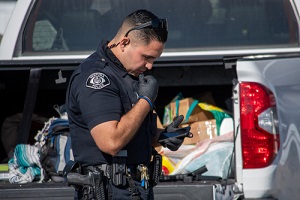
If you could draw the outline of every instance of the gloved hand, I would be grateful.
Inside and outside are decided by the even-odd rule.
[[[179,148],[182,144],[184,140],[185,136],[181,136],[183,137],[170,137],[166,139],[159,143],[163,146],[166,147],[172,151],[175,151],[179,149]],[[181,116],[176,117],[172,123],[166,127],[164,131],[160,134],[162,134],[170,132],[175,132],[179,130],[178,126],[180,125],[183,120],[183,115],[179,115]],[[189,134],[191,134],[190,132]]]
[[[149,75],[145,76],[142,74],[139,75],[138,93],[139,97],[142,98],[148,98],[151,102],[149,102],[150,106],[153,107],[153,103],[156,99],[158,92],[158,85],[156,80],[153,76]],[[145,100],[149,101],[147,99]]]

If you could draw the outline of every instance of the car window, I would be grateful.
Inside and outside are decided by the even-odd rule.
[[[81,51],[94,51],[101,39],[111,40],[120,25],[121,21],[126,15],[135,10],[141,8],[149,9],[162,18],[168,18],[169,35],[165,51],[190,50],[223,49],[258,48],[265,47],[293,47],[298,46],[298,33],[297,22],[288,0],[187,0],[142,0],[138,1],[128,0],[45,0],[36,2],[35,10],[29,19],[24,34],[23,42],[24,46],[23,52],[58,52]]]

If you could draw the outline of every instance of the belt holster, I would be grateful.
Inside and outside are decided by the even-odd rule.
[[[104,180],[105,180],[104,172],[100,169],[92,166],[87,168],[88,172],[89,173],[85,175],[81,175],[81,177],[77,177],[81,180],[80,187],[82,191],[83,197],[85,199],[105,200],[106,199],[105,190]]]
[[[103,170],[99,169],[98,167],[90,166],[84,169],[86,169],[87,170],[83,170],[79,163],[73,161],[69,161],[66,165],[63,171],[63,175],[69,186],[73,186],[78,193],[81,192],[83,197],[83,199],[88,199],[105,200],[104,175],[104,174]],[[83,173],[81,172],[84,171]]]
[[[161,155],[157,153],[157,152],[153,147],[153,155],[152,160],[150,164],[150,184],[152,184],[152,186],[156,186],[159,183],[160,177],[162,173],[162,157]]]
[[[126,166],[127,150],[122,150],[118,152],[118,154],[112,157],[112,174],[111,178],[114,185],[117,186],[125,186],[126,184],[126,174],[127,174],[126,170]]]

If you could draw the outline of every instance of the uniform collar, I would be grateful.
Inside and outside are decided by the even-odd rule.
[[[118,70],[118,71],[124,78],[128,73],[125,68],[119,60],[107,46],[107,43],[108,45],[109,41],[104,40],[103,39],[98,47],[97,52],[100,55],[106,55],[110,62],[108,63],[112,63],[114,68]]]

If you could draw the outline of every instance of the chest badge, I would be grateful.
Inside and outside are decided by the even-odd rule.
[[[109,85],[110,85],[110,81],[107,76],[103,73],[94,73],[90,75],[87,79],[86,83],[86,87],[88,87],[94,89],[101,89]]]

